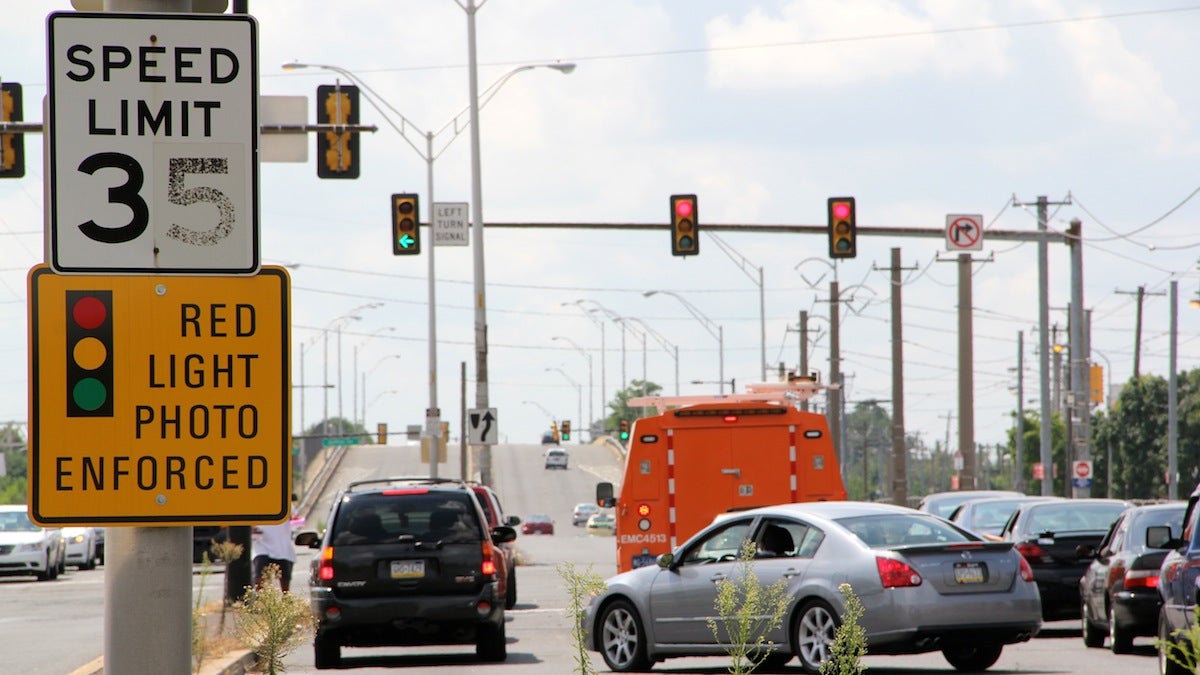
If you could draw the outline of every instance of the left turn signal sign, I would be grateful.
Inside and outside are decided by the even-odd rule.
[[[66,295],[66,364],[67,417],[113,417],[113,299],[111,290],[67,290]]]

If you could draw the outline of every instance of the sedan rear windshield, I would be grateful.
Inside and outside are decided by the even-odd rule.
[[[1026,533],[1033,534],[1046,532],[1053,533],[1098,531],[1107,531],[1111,525],[1125,508],[1124,504],[1094,504],[1081,503],[1077,500],[1070,500],[1063,504],[1049,504],[1030,507],[1029,517],[1024,528]]]
[[[925,544],[939,544],[977,541],[974,537],[939,519],[922,515],[894,514],[842,518],[835,521],[855,535],[871,548],[886,548]]]
[[[421,541],[441,541],[445,543],[480,543],[482,536],[475,506],[466,495],[430,493],[426,494],[409,494],[401,496],[359,495],[340,509],[331,534],[333,546],[365,545],[395,542],[406,535]]]

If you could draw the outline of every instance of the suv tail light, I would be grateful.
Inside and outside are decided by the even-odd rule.
[[[329,546],[324,548],[321,553],[321,557],[318,569],[318,578],[322,581],[331,581],[334,577],[333,561],[334,553],[333,547]]]
[[[891,558],[876,556],[876,562],[881,581],[884,588],[913,587],[921,585],[923,580],[919,573],[905,562]]]
[[[496,567],[494,559],[494,551],[493,544],[489,541],[484,541],[482,545],[482,556],[481,571],[484,576],[493,578],[496,574]]]

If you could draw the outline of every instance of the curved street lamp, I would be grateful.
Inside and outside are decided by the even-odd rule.
[[[724,374],[724,366],[723,327],[716,324],[691,303],[676,292],[663,290],[649,290],[643,292],[643,297],[650,297],[658,293],[669,295],[677,299],[688,311],[718,342],[719,350],[719,394],[724,394],[725,379]]]
[[[564,341],[568,343],[586,359],[588,367],[589,416],[588,423],[586,427],[589,431],[589,436],[594,420],[594,400],[593,363],[591,354],[568,337],[554,336],[551,341]]]

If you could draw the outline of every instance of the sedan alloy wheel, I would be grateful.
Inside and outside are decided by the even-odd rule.
[[[624,600],[617,600],[604,609],[600,624],[599,645],[605,662],[614,672],[637,672],[649,669],[650,663],[647,657],[647,640],[640,621],[633,606]]]
[[[795,636],[795,650],[805,671],[814,673],[818,671],[821,663],[829,657],[837,628],[840,622],[832,608],[821,600],[812,600],[805,604],[800,613],[796,623]]]

